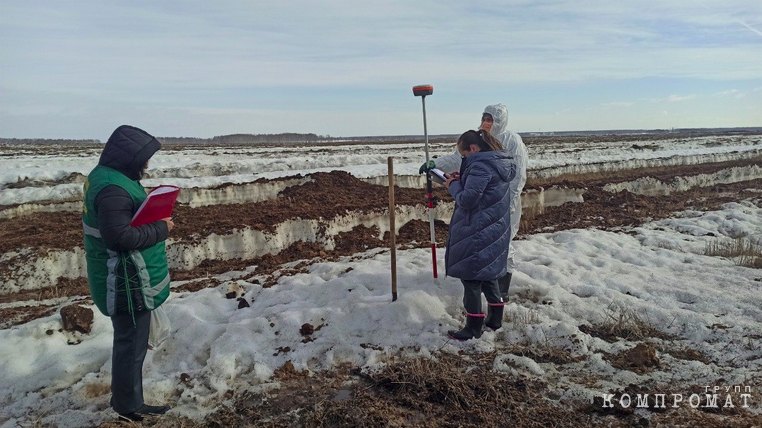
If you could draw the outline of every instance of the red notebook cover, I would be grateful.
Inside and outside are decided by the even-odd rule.
[[[150,192],[135,214],[130,225],[136,227],[154,222],[171,216],[175,203],[179,195],[180,188],[174,186],[162,185]]]

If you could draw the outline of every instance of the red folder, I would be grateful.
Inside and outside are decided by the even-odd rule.
[[[171,216],[174,206],[179,195],[180,188],[174,186],[162,185],[150,192],[135,214],[130,225],[136,227],[154,222]]]

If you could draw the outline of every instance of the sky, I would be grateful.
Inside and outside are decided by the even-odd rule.
[[[432,83],[435,93],[425,99],[429,134],[455,134],[477,127],[484,106],[503,102],[510,112],[509,128],[517,132],[762,126],[762,0],[686,1],[543,1],[523,0],[474,3],[453,0],[383,1],[251,1],[115,2],[0,0],[0,138],[91,138],[105,140],[119,124],[135,125],[157,136],[211,137],[224,134],[297,132],[336,136],[423,134],[421,99],[413,96],[412,86]]]

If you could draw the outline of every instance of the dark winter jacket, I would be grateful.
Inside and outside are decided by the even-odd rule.
[[[135,205],[127,191],[116,185],[106,187],[97,194],[95,201],[95,208],[102,238],[108,249],[119,252],[147,248],[167,239],[169,232],[166,222],[159,221],[138,227],[131,227],[130,223],[134,214],[139,207]],[[99,161],[100,165],[118,170],[132,180],[139,180],[144,166],[161,146],[158,140],[143,130],[131,126],[123,125],[115,130],[105,145]],[[117,286],[117,312],[124,308],[124,287],[123,280]],[[136,289],[134,301],[141,302],[140,291]],[[130,264],[128,268],[130,276],[134,275],[134,267]]]
[[[507,258],[511,232],[509,183],[515,177],[516,169],[513,159],[503,151],[489,151],[476,153],[464,158],[461,164],[460,179],[452,181],[448,190],[457,203],[450,224],[445,259],[448,276],[469,280],[492,280],[506,274]]]

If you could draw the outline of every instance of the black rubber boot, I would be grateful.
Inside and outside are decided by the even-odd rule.
[[[512,273],[508,272],[506,275],[498,279],[498,283],[500,295],[504,302],[508,302],[508,295],[509,289],[511,282],[512,277]]]
[[[171,408],[168,406],[154,406],[143,404],[143,406],[135,412],[141,415],[147,415],[151,416],[158,415],[162,415],[166,413]]]
[[[493,330],[494,331],[500,329],[502,325],[502,321],[504,312],[504,304],[497,305],[489,305],[487,315],[485,321],[485,326]]]
[[[482,328],[484,321],[484,315],[479,316],[467,315],[466,320],[466,325],[462,330],[458,331],[453,330],[448,332],[448,336],[453,339],[460,341],[465,341],[474,338],[479,338],[482,332]]]

